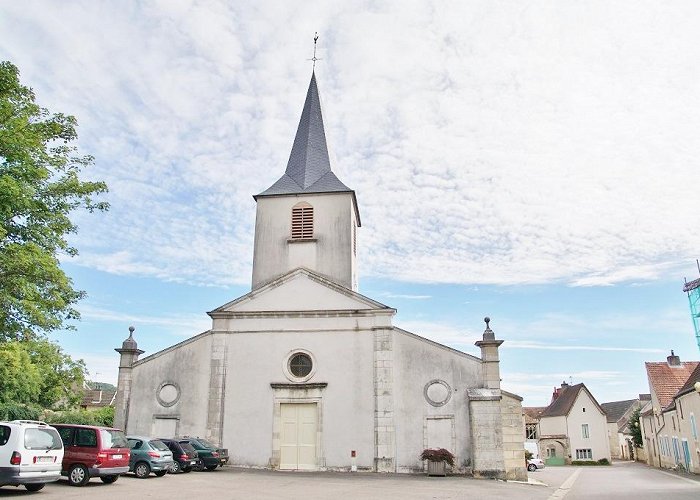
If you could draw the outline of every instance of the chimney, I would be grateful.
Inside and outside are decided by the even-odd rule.
[[[667,362],[670,368],[671,367],[680,367],[681,365],[680,357],[675,355],[673,350],[671,350],[671,355],[667,357]]]
[[[569,387],[569,384],[564,381],[563,381],[560,388],[556,387],[554,387],[552,397],[550,404],[556,400],[563,392],[565,389]]]

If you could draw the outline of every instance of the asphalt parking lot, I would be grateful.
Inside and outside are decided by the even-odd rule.
[[[201,472],[137,479],[131,474],[122,477],[113,485],[104,484],[98,479],[92,479],[85,487],[72,487],[64,480],[50,484],[38,493],[28,493],[24,488],[0,487],[0,498],[20,498],[32,496],[38,499],[82,499],[119,500],[136,498],[155,499],[189,498],[234,499],[277,499],[302,498],[306,500],[377,499],[497,499],[512,498],[520,500],[551,499],[607,498],[616,499],[700,498],[700,482],[695,478],[679,477],[638,464],[622,464],[605,467],[552,467],[528,474],[539,485],[475,479],[463,476],[431,477],[420,475],[360,473],[304,472],[285,472],[227,467],[210,472]]]

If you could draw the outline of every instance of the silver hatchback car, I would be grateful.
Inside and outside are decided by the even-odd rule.
[[[126,436],[131,450],[131,454],[129,468],[138,478],[147,478],[152,471],[158,477],[164,476],[173,465],[173,455],[171,450],[162,442],[155,438],[140,436]]]

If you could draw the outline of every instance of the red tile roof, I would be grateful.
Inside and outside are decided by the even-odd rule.
[[[672,402],[673,398],[679,390],[687,381],[691,374],[700,363],[696,361],[690,362],[681,362],[679,366],[671,366],[666,362],[646,362],[645,364],[651,388],[656,395],[662,408],[666,407]]]
[[[534,423],[539,421],[539,417],[546,407],[524,407],[522,408],[526,423]]]
[[[695,383],[700,382],[700,361],[695,369],[688,378],[684,385],[679,389],[678,394],[681,394],[695,390]]]

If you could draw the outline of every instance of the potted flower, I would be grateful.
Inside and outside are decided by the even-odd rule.
[[[452,468],[454,465],[454,456],[449,450],[442,448],[437,449],[425,449],[421,454],[420,459],[428,461],[428,476],[446,476],[446,464],[449,464]]]

